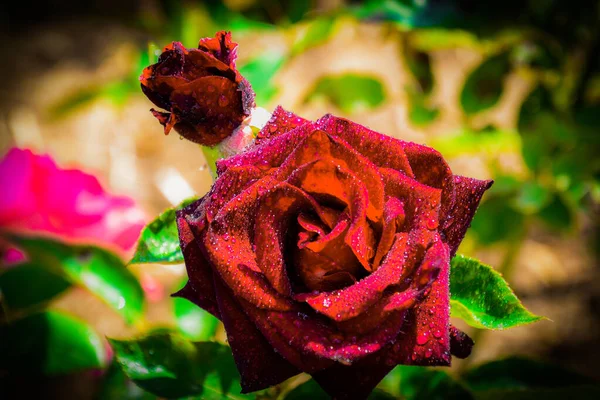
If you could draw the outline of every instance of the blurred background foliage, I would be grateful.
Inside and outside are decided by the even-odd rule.
[[[501,2],[402,0],[345,1],[341,0],[303,0],[284,2],[265,0],[184,1],[172,0],[117,0],[82,2],[59,0],[28,7],[22,2],[3,3],[1,42],[8,60],[1,63],[0,144],[3,150],[15,145],[50,153],[61,163],[80,166],[101,176],[113,190],[133,196],[152,216],[192,195],[203,195],[210,186],[210,177],[199,149],[173,135],[165,138],[148,111],[151,105],[140,92],[138,77],[143,67],[155,61],[163,46],[175,40],[193,48],[201,37],[212,36],[216,30],[231,30],[239,46],[238,67],[257,93],[257,104],[271,111],[278,104],[312,120],[330,111],[397,138],[427,144],[443,153],[456,174],[495,179],[459,252],[479,258],[501,271],[530,309],[553,320],[505,332],[471,332],[478,343],[470,360],[456,362],[450,373],[457,376],[473,365],[513,353],[542,358],[600,379],[596,361],[600,358],[600,275],[599,270],[600,156],[600,6],[598,1],[510,0]],[[59,281],[44,324],[72,324],[53,314],[55,309],[66,310],[91,324],[102,335],[120,338],[155,327],[173,325],[190,338],[199,340],[224,334],[216,324],[184,300],[162,299],[147,305],[145,325],[129,325],[112,310],[76,290],[66,290]],[[141,268],[171,292],[183,285],[183,267],[176,263],[166,266],[133,264],[130,268],[139,279]],[[446,374],[435,381],[448,393],[465,389],[445,380]],[[435,398],[436,394],[395,393],[410,398]],[[124,378],[111,366],[108,381],[121,382]],[[129,387],[132,398],[146,398],[136,386]],[[119,393],[105,398],[125,398]]]

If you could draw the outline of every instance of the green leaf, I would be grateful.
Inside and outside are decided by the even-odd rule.
[[[102,340],[94,330],[86,324],[70,316],[54,311],[50,311],[22,318],[0,328],[0,369],[19,374],[25,373],[30,374],[42,373],[48,375],[64,374],[91,368],[101,368],[105,363],[105,349]]]
[[[533,314],[525,308],[499,273],[489,266],[481,263],[477,260],[460,255],[456,255],[451,262],[450,282],[451,304],[451,315],[462,319],[471,326],[482,329],[505,329],[520,326],[538,321],[544,318]]]
[[[401,398],[409,400],[433,400],[437,399],[442,400],[467,400],[472,399],[470,392],[460,383],[456,381],[448,374],[444,371],[418,367],[400,365],[393,369],[384,379],[380,384],[379,388],[397,398]]]
[[[34,309],[42,306],[70,287],[71,283],[62,275],[58,275],[50,270],[42,266],[26,263],[7,268],[2,272],[0,272],[0,297],[10,319],[12,314],[16,314]]]
[[[103,86],[92,86],[90,87],[81,88],[63,97],[55,103],[50,106],[47,112],[51,120],[59,120],[67,117],[71,115],[75,112],[101,98],[104,95]]]
[[[516,131],[508,130],[496,130],[496,129],[477,131],[468,130],[468,129],[452,134],[439,136],[430,140],[429,144],[448,158],[469,154],[481,155],[483,153],[492,157],[496,156],[501,153],[518,153],[521,148],[521,139],[519,135]]]
[[[570,206],[568,204],[560,193],[553,193],[552,197],[548,204],[536,213],[539,218],[553,229],[564,230],[572,228],[574,224],[576,211]]]
[[[143,291],[134,275],[128,270],[122,260],[114,254],[108,251],[97,247],[86,245],[69,245],[49,238],[39,237],[32,237],[10,234],[9,238],[25,251],[32,264],[42,266],[53,273],[61,275],[74,284],[84,287],[104,301],[122,316],[128,324],[136,322],[142,315],[144,308],[144,296]]]
[[[173,297],[174,312],[178,329],[186,338],[197,341],[209,340],[213,338],[216,332],[219,322],[217,318],[186,299],[178,297]]]
[[[526,182],[520,189],[514,201],[514,205],[517,210],[519,210],[525,214],[532,214],[537,212],[550,202],[552,196],[550,190],[546,187],[536,182]]]
[[[311,379],[297,386],[285,396],[285,400],[302,400],[306,399],[317,400],[329,400],[330,396],[319,386],[317,382]]]
[[[124,341],[110,339],[117,361],[121,366],[126,375],[142,388],[158,396],[170,398],[197,395],[201,395],[201,399],[245,399],[254,398],[254,395],[248,395],[240,394],[241,390],[238,373],[229,347],[213,342],[191,342],[177,334],[165,332],[157,332],[151,335],[136,340]]]
[[[589,400],[597,400],[600,396],[600,386],[596,385],[578,385],[561,388],[543,388],[511,390],[493,390],[478,392],[475,393],[475,400],[533,400],[537,399],[550,400],[562,400],[566,399]]]
[[[168,209],[161,214],[148,224],[142,231],[137,246],[136,251],[130,264],[149,263],[160,263],[164,264],[171,263],[179,263],[183,262],[183,255],[180,248],[176,219],[176,210],[180,209],[188,205],[198,199],[195,198],[186,200],[176,207]]]
[[[495,389],[510,390],[534,388],[554,388],[590,384],[595,382],[591,379],[583,376],[561,366],[520,357],[511,357],[505,359],[492,361],[469,370],[463,377],[465,384],[474,391],[479,391]]]
[[[597,399],[600,395],[600,387],[591,379],[557,365],[542,362],[518,357],[511,357],[506,359],[493,361],[479,366],[468,371],[463,378],[465,384],[474,392],[477,399],[495,400],[504,399],[563,399],[567,398],[584,399]]]
[[[432,122],[436,119],[439,114],[439,109],[430,107],[426,103],[426,97],[420,92],[408,89],[408,93],[410,100],[410,105],[409,116],[410,120],[414,125],[419,126],[423,126],[428,124]]]
[[[490,57],[481,64],[469,75],[461,92],[460,101],[463,109],[466,114],[474,114],[494,106],[500,98],[502,93],[504,77],[509,71],[510,67],[509,52],[502,52],[500,54]]]
[[[274,76],[283,65],[286,59],[286,55],[279,52],[271,51],[258,56],[238,68],[240,72],[251,84],[253,89],[256,94],[256,103],[265,107],[277,92],[277,89],[274,85]]]
[[[295,28],[299,31],[299,33],[291,47],[291,55],[294,56],[302,53],[308,49],[319,45],[326,42],[331,36],[334,30],[335,19],[328,17],[321,17],[312,20],[304,24],[301,24]]]
[[[313,101],[320,98],[325,99],[337,106],[345,113],[352,114],[357,112],[374,108],[378,106],[385,100],[386,96],[383,86],[379,80],[366,76],[354,74],[346,74],[342,75],[337,75],[325,76],[318,81],[315,87],[306,98],[305,102]]]
[[[405,41],[405,45],[404,56],[408,67],[418,84],[421,93],[428,94],[433,90],[434,79],[431,67],[431,62],[429,54],[410,47],[408,41]]]
[[[157,396],[145,391],[130,380],[124,373],[120,365],[115,361],[113,361],[104,375],[100,389],[97,398],[103,400],[156,400]]]
[[[481,204],[471,224],[470,234],[476,235],[477,241],[484,245],[488,245],[520,236],[524,230],[524,215],[513,208],[510,204],[511,197],[505,196],[501,196],[493,197],[494,186],[490,191],[491,196]]]

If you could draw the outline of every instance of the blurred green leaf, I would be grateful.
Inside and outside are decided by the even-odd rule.
[[[240,72],[251,84],[256,94],[256,103],[260,106],[266,106],[274,95],[278,92],[274,84],[274,77],[279,70],[283,65],[286,59],[286,55],[276,52],[267,52],[253,59],[238,68]]]
[[[14,314],[18,314],[29,311],[44,305],[71,286],[70,282],[63,276],[41,266],[28,263],[24,263],[6,268],[0,272],[0,298],[7,311],[9,318]]]
[[[306,399],[317,400],[329,400],[330,396],[319,386],[317,382],[311,379],[297,386],[285,396],[285,400],[302,400]]]
[[[129,264],[152,263],[160,263],[164,264],[171,263],[179,263],[183,262],[183,255],[180,248],[179,238],[176,220],[176,211],[188,205],[197,200],[196,198],[186,200],[176,207],[168,209],[161,214],[152,221],[143,229],[138,242],[135,254]]]
[[[408,40],[404,40],[404,45],[403,54],[407,65],[414,78],[419,86],[419,92],[425,95],[431,93],[434,83],[434,78],[431,67],[431,62],[429,54],[410,47]]]
[[[520,189],[514,201],[515,208],[525,214],[532,214],[537,212],[550,202],[551,198],[551,191],[546,187],[536,182],[526,182]]]
[[[464,374],[463,379],[466,385],[473,390],[480,391],[494,389],[504,389],[551,388],[564,387],[576,385],[594,384],[593,380],[571,371],[558,365],[551,364],[519,357],[511,357],[505,359],[492,361],[471,369]]]
[[[453,8],[447,4],[441,4],[426,0],[369,0],[364,2],[360,6],[352,8],[352,12],[357,18],[372,21],[381,21],[393,23],[404,29],[411,28],[416,28],[450,26],[455,25],[455,20],[457,16]]]
[[[491,267],[476,260],[460,255],[456,255],[451,262],[450,282],[451,304],[451,315],[462,319],[471,326],[482,329],[506,329],[532,323],[540,320],[544,317],[537,316],[528,311],[521,303],[502,276]]]
[[[548,225],[552,228],[560,230],[569,229],[573,227],[575,220],[575,215],[576,211],[569,205],[561,194],[556,192],[552,194],[551,198],[543,208],[538,211],[537,216]]]
[[[32,374],[41,373],[47,375],[64,374],[91,368],[101,368],[105,363],[105,348],[102,340],[91,327],[75,318],[56,311],[48,311],[23,318],[0,327],[0,369],[19,374]]]
[[[68,94],[53,104],[52,103],[46,112],[51,120],[59,120],[67,117],[86,106],[100,99],[105,94],[102,86],[92,86],[79,89],[78,90]]]
[[[254,395],[240,394],[241,390],[238,373],[229,347],[213,342],[191,342],[176,334],[165,332],[159,332],[136,340],[123,341],[110,339],[116,358],[126,375],[142,388],[158,396],[170,398],[197,395],[201,395],[203,399],[244,399],[255,398]]]
[[[130,380],[127,377],[122,370],[121,366],[115,361],[113,361],[105,373],[98,393],[97,399],[102,400],[156,400],[157,396],[145,391]]]
[[[512,153],[519,152],[521,147],[521,139],[517,132],[509,130],[490,130],[474,131],[466,129],[454,134],[445,135],[434,138],[429,141],[430,145],[440,152],[446,157],[455,157],[467,154],[475,154],[479,155],[482,153],[492,156],[496,156],[501,153]]]
[[[490,197],[480,205],[474,218],[471,224],[470,234],[472,234],[476,237],[478,242],[484,245],[488,245],[520,236],[523,232],[525,219],[523,214],[514,209],[510,204],[511,197],[503,196],[492,197],[494,188],[493,186],[489,193]]]
[[[466,114],[474,114],[494,106],[498,101],[502,94],[504,77],[507,75],[510,69],[510,63],[509,52],[505,52],[492,56],[481,63],[468,77],[462,90],[460,97],[460,101],[463,109]]]
[[[525,389],[503,390],[494,390],[475,392],[475,400],[534,400],[538,399],[549,400],[561,400],[573,398],[579,400],[597,400],[600,396],[600,386],[594,385],[579,385],[561,388],[545,388]]]
[[[84,287],[92,293],[103,300],[123,317],[127,323],[134,323],[142,316],[145,302],[143,291],[134,275],[129,271],[119,257],[108,251],[97,247],[85,245],[70,245],[49,238],[21,236],[11,233],[8,238],[26,252],[31,264],[42,266],[57,274],[61,274],[74,284]]]
[[[325,76],[318,81],[315,87],[307,97],[304,102],[312,101],[319,98],[325,98],[339,108],[345,113],[352,114],[364,110],[372,109],[378,106],[384,101],[386,96],[383,86],[379,80],[367,76],[352,74],[345,74],[336,76]]]
[[[384,379],[378,387],[384,391],[393,395],[397,398],[409,400],[468,400],[473,398],[468,390],[460,383],[454,379],[444,371],[418,367],[399,365],[390,372]]]
[[[439,109],[430,107],[426,103],[426,97],[422,93],[408,89],[408,93],[410,100],[410,104],[409,117],[412,123],[417,126],[423,126],[428,124],[435,120],[439,114]]]
[[[300,54],[313,47],[315,47],[328,41],[334,30],[333,28],[335,23],[334,19],[330,17],[319,17],[302,24],[295,28],[298,30],[298,34],[294,42],[291,47],[291,55],[294,56]]]
[[[197,341],[209,340],[213,338],[219,323],[218,319],[212,315],[186,299],[178,297],[172,297],[174,312],[178,328],[182,335],[189,339]]]
[[[332,398],[319,386],[317,382],[312,379],[297,386],[284,397],[285,400],[303,400],[307,399],[314,400],[328,400]],[[368,400],[392,400],[397,398],[377,388],[369,395]]]

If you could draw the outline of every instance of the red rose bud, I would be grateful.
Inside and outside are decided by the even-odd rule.
[[[237,44],[231,41],[231,33],[217,32],[215,38],[201,39],[197,49],[186,49],[179,41],[165,47],[157,63],[146,68],[140,77],[142,92],[157,106],[169,112],[164,111],[150,110],[163,126],[166,135],[173,128],[186,139],[207,146],[214,146],[229,136],[250,113],[255,104],[255,95],[248,81],[240,75],[235,66]]]
[[[269,387],[303,371],[310,374],[334,398],[364,399],[395,365],[448,366],[455,351],[461,357],[467,356],[473,341],[449,324],[449,263],[465,234],[481,198],[492,183],[454,175],[441,155],[435,149],[385,136],[347,120],[328,115],[313,123],[278,108],[258,135],[257,141],[243,152],[217,162],[218,177],[208,195],[178,212],[177,221],[189,282],[180,294],[223,320],[245,393]]]

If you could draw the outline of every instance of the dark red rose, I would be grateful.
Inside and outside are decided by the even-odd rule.
[[[463,238],[483,193],[493,183],[454,175],[440,154],[431,148],[382,135],[350,121],[328,115],[313,123],[278,108],[250,150],[217,163],[218,177],[208,195],[178,213],[178,227],[190,283],[179,293],[222,320],[242,379],[243,390],[248,392],[274,385],[302,371],[310,374],[334,398],[366,398],[378,382],[396,365],[448,366],[453,353],[466,358],[473,341],[449,324],[449,262]]]
[[[248,81],[240,75],[235,66],[237,44],[232,42],[230,32],[218,32],[214,38],[201,39],[197,49],[186,49],[179,41],[165,47],[157,63],[145,68],[140,78],[142,91],[155,105],[170,112],[163,112],[152,109],[151,111],[163,126],[166,135],[173,128],[184,138],[203,145],[214,146],[230,135],[250,113],[255,105],[254,101],[255,95]]]

